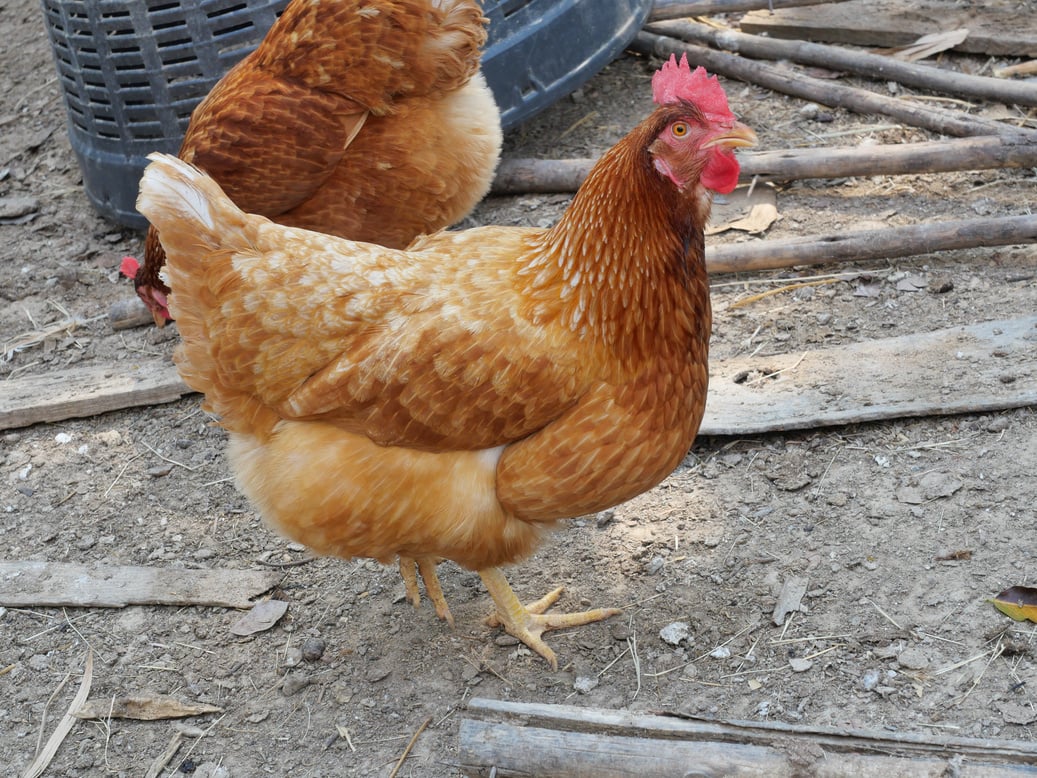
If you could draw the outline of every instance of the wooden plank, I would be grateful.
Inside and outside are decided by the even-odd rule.
[[[740,435],[813,428],[904,417],[984,412],[1037,404],[1037,315],[1024,318],[983,323],[814,351],[719,361],[712,365],[709,396],[700,435]]]
[[[559,778],[593,775],[599,778],[622,778],[678,775],[725,776],[735,778],[790,778],[807,775],[823,778],[914,778],[946,774],[947,764],[957,764],[954,774],[963,778],[1012,778],[1037,775],[1037,746],[1028,741],[977,739],[796,726],[777,722],[722,721],[536,703],[511,702],[476,698],[469,702],[459,728],[459,753],[462,772],[469,777],[549,775]]]
[[[1034,9],[1030,3],[992,1],[979,4],[963,4],[949,0],[920,0],[907,4],[899,0],[851,0],[845,3],[747,13],[739,24],[743,32],[764,33],[776,37],[882,47],[894,47],[908,44],[927,34],[965,28],[969,30],[969,35],[956,49],[963,52],[1001,56],[1037,56],[1037,26],[1033,22]]]
[[[190,393],[190,389],[180,380],[173,365],[160,360],[148,360],[139,362],[81,366],[0,382],[0,430],[27,426],[38,423],[93,416],[105,412],[143,405],[152,405],[174,401]]]
[[[1037,404],[1037,333],[1034,317],[995,322],[788,355],[712,361],[711,388],[701,434],[741,435],[836,425],[901,417],[990,411]],[[117,407],[117,399],[137,406],[176,399],[187,391],[172,366],[157,362],[146,369],[155,381],[155,396],[169,398],[161,401],[139,393],[120,394],[117,398],[103,398],[107,411]],[[735,381],[739,376],[752,372],[779,374],[775,378],[749,384]],[[19,395],[38,402],[49,412],[57,406],[51,399],[19,391]],[[75,371],[63,371],[59,389],[81,383]],[[38,415],[31,406],[8,415],[30,419]],[[88,373],[113,371],[109,368],[83,368]],[[953,392],[943,394],[945,386],[954,386]],[[65,416],[38,420],[52,421]]]
[[[160,567],[89,565],[43,561],[0,561],[0,607],[121,607],[144,604],[213,606],[235,608],[249,608],[254,604],[252,600],[275,586],[282,576],[276,571],[166,568]]]

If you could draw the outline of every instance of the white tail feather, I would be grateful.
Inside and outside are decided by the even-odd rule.
[[[214,208],[224,212],[221,218],[231,215],[243,215],[212,179],[190,164],[174,156],[156,152],[147,156],[151,162],[145,170],[141,180],[137,208],[159,231],[160,236],[167,227],[176,226],[183,227],[185,221],[191,224],[198,233],[197,237],[208,243],[219,239],[217,221],[214,212]]]

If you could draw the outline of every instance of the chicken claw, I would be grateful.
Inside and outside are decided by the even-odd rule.
[[[600,608],[583,612],[569,613],[543,614],[559,597],[564,589],[560,587],[528,606],[522,604],[498,568],[487,568],[478,572],[497,607],[496,614],[486,621],[491,626],[503,626],[505,630],[546,659],[554,671],[558,669],[557,657],[551,648],[542,640],[541,635],[550,630],[583,625],[602,620],[621,613],[617,608]]]
[[[446,621],[450,626],[454,628],[454,620],[446,601],[436,571],[437,560],[429,557],[423,557],[416,560],[408,557],[399,556],[399,570],[405,585],[406,595],[416,609],[420,606],[421,598],[418,588],[417,577],[419,573],[425,586],[427,596],[432,603],[439,618]]]

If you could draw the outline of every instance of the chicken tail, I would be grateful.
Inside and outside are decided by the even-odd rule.
[[[255,252],[255,230],[269,220],[242,212],[212,179],[194,166],[168,154],[152,153],[141,180],[137,208],[155,227],[166,255],[165,275],[170,289],[169,308],[179,327],[182,341],[174,357],[180,374],[186,384],[206,397],[203,407],[221,417],[222,424],[229,429],[243,431],[269,426],[257,404],[220,377],[220,360],[212,330],[221,326],[219,316],[221,298],[241,282],[232,263],[232,257]]]
[[[192,165],[171,155],[156,152],[147,156],[151,162],[145,170],[140,185],[137,208],[159,232],[162,244],[168,253],[171,245],[175,245],[185,257],[198,256],[199,250],[210,251],[226,245],[229,237],[228,228],[232,228],[235,222],[243,222],[246,215],[236,207],[214,180]]]

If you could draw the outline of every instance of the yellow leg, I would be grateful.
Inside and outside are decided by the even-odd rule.
[[[450,626],[454,627],[454,619],[446,602],[436,571],[437,560],[427,557],[416,559],[400,556],[399,561],[399,570],[404,581],[407,597],[416,608],[420,606],[421,598],[417,581],[418,574],[420,574],[425,586],[427,596],[432,603],[439,618],[447,621]]]
[[[558,598],[563,591],[560,587],[527,607],[521,603],[498,568],[487,568],[478,572],[496,605],[497,613],[490,620],[491,625],[498,624],[547,660],[554,671],[558,666],[556,655],[541,638],[543,633],[550,630],[583,625],[599,621],[621,613],[617,608],[601,608],[577,613],[549,614],[544,613]]]

